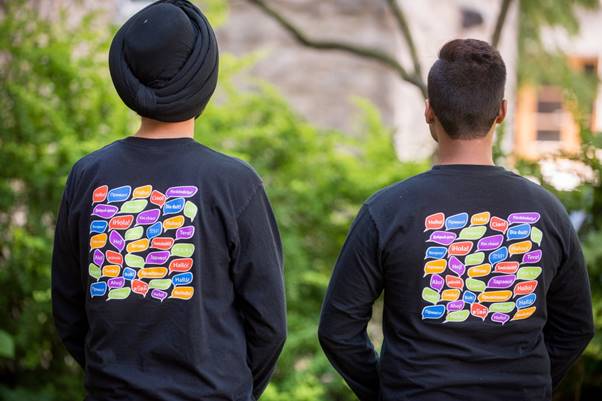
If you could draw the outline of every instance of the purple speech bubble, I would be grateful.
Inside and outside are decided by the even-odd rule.
[[[125,245],[125,241],[124,239],[118,231],[112,230],[109,236],[109,242],[117,249],[121,252],[124,249]]]
[[[136,224],[141,225],[149,225],[154,223],[159,219],[160,213],[160,209],[152,209],[139,213],[136,219]]]
[[[536,263],[540,261],[542,257],[542,250],[536,250],[524,254],[523,256],[522,263]]]
[[[457,236],[456,234],[452,232],[440,231],[434,231],[430,236],[429,241],[437,243],[443,245],[448,245],[452,243],[456,238]]]
[[[182,197],[187,198],[193,196],[198,190],[199,189],[195,186],[175,186],[177,187],[172,187],[168,188],[165,194],[168,197]]]
[[[459,276],[463,275],[466,269],[465,270],[465,266],[457,257],[453,256],[452,255],[449,259],[448,264],[449,269],[455,273]]]
[[[536,212],[526,212],[522,213],[513,213],[509,215],[507,220],[510,224],[519,223],[528,223],[532,224],[536,222],[540,219],[540,214]]]
[[[448,303],[447,306],[447,310],[451,312],[452,311],[456,311],[461,310],[464,308],[465,302],[462,300],[456,300],[458,301],[453,301]]]
[[[193,226],[185,226],[187,227],[182,227],[176,230],[175,240],[184,239],[189,239],[193,237],[195,231],[195,227]]]
[[[484,250],[485,251],[497,249],[503,243],[504,237],[502,234],[497,234],[480,239],[477,244],[477,250],[480,251]]]
[[[167,292],[157,289],[153,289],[151,293],[151,297],[159,300],[162,302],[163,300],[167,298],[168,295]]]
[[[105,257],[103,253],[103,252],[96,248],[93,254],[93,263],[100,267],[104,262]]]
[[[510,319],[510,316],[506,314],[498,312],[496,312],[491,316],[491,320],[495,322],[500,323],[503,325]]]
[[[114,278],[110,278],[107,282],[109,288],[121,288],[124,286],[125,282],[125,278],[123,277],[116,277]]]
[[[487,286],[488,288],[503,289],[511,287],[513,283],[514,283],[516,279],[516,275],[502,275],[493,277],[488,281]]]
[[[435,274],[431,276],[430,285],[430,287],[439,292],[440,292],[444,285],[444,279],[439,275]]]
[[[109,205],[99,204],[94,207],[92,214],[93,215],[103,218],[107,219],[112,217],[117,213],[119,209],[118,207],[113,205]]]
[[[152,252],[147,255],[145,261],[146,264],[150,264],[159,265],[163,264],[168,260],[170,256],[170,252],[168,251],[159,251],[155,252]]]

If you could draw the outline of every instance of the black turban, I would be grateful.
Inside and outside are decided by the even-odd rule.
[[[142,116],[165,122],[174,122],[183,121],[200,115],[215,90],[218,73],[218,48],[214,33],[207,19],[196,6],[186,0],[160,0],[146,7],[134,15],[119,29],[112,42],[109,54],[109,66],[112,79],[117,92],[126,105]]]

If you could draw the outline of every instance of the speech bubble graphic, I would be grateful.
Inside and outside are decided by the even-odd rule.
[[[158,236],[162,233],[162,230],[163,226],[161,222],[157,222],[147,228],[147,230],[146,234],[147,238],[151,239]]]
[[[100,204],[95,206],[92,212],[92,216],[97,216],[106,219],[108,219],[114,216],[118,211],[118,207],[113,205],[110,205]]]
[[[481,238],[485,234],[487,230],[487,226],[471,226],[465,228],[461,230],[459,235],[458,238],[462,240],[476,240]]]
[[[510,320],[510,316],[504,313],[496,312],[491,316],[491,319],[493,322],[500,323],[503,325],[509,320]]]
[[[435,274],[431,276],[430,283],[430,287],[436,291],[439,292],[442,290],[445,283],[443,279],[440,275],[436,274]]]
[[[492,270],[491,264],[487,263],[486,264],[482,264],[480,265],[474,266],[468,269],[468,273],[467,273],[470,278],[481,277],[488,276],[491,272],[491,268]]]
[[[150,265],[161,265],[165,263],[166,263],[170,256],[170,252],[168,251],[156,251],[154,252],[150,252],[146,257],[145,264]]]
[[[123,288],[113,289],[109,291],[107,299],[107,301],[112,300],[122,300],[128,298],[131,292],[131,290],[128,286]]]
[[[478,295],[478,299],[480,303],[487,302],[505,302],[509,300],[512,296],[512,291],[508,290],[500,290],[498,291],[485,291]]]
[[[467,278],[466,281],[466,287],[471,291],[477,292],[481,292],[485,291],[486,287],[486,285],[483,281],[471,278]]]
[[[445,269],[447,265],[447,261],[444,259],[440,259],[436,260],[428,261],[424,266],[424,276],[426,276],[430,274],[438,274],[442,273]],[[178,244],[174,245],[174,249],[175,247],[180,244]]]
[[[476,294],[470,291],[465,291],[462,296],[462,299],[465,303],[470,304],[474,303],[476,300]]]
[[[482,213],[477,213],[471,216],[470,224],[476,226],[481,225],[485,225],[489,222],[490,218],[490,212],[480,212]]]
[[[137,273],[135,272],[137,271],[129,267],[126,267],[123,271],[123,278],[127,280],[131,280],[135,279]]]
[[[125,264],[130,267],[137,268],[143,268],[145,265],[145,261],[143,257],[133,254],[129,253],[125,255]]]
[[[423,321],[425,319],[438,319],[442,317],[444,315],[445,311],[445,306],[443,305],[431,305],[423,308],[421,313]]]
[[[538,266],[528,266],[519,269],[517,274],[517,278],[521,280],[534,280],[538,278],[542,272],[542,268]]]
[[[165,267],[152,267],[150,268],[143,268],[139,270],[138,271],[138,276],[140,279],[145,278],[154,279],[159,278],[163,278],[167,275],[168,271]]]
[[[465,270],[465,266],[457,257],[453,256],[449,258],[449,260],[448,265],[450,270],[457,274],[458,276],[462,276],[464,274]]]
[[[126,231],[124,237],[126,241],[133,241],[139,239],[143,236],[144,230],[144,228],[140,226],[136,226]]]
[[[153,237],[151,244],[151,248],[163,250],[170,250],[174,243],[174,238],[168,237],[155,237],[154,239]]]
[[[463,241],[459,242],[453,243],[449,246],[448,251],[448,255],[462,256],[466,255],[471,251],[473,247],[473,243],[470,241]]]
[[[443,227],[445,222],[445,217],[444,213],[440,212],[439,213],[435,213],[430,215],[425,218],[425,230],[423,231],[433,230],[437,230]]]
[[[106,233],[102,233],[104,234],[97,234],[91,237],[90,238],[90,249],[95,249],[102,248],[106,245],[107,241],[107,237],[108,237]]]
[[[523,241],[512,244],[508,247],[510,254],[510,255],[523,254],[530,251],[532,247],[532,245],[531,241],[527,240],[528,241]]]
[[[536,288],[538,284],[539,283],[535,280],[530,280],[532,281],[527,281],[518,283],[514,288],[514,296],[520,295],[524,295],[532,293]]]
[[[519,267],[519,262],[513,261],[507,261],[503,262],[500,262],[496,264],[495,263],[494,271],[495,273],[499,273],[510,274],[516,273]]]
[[[185,199],[183,198],[176,198],[166,202],[163,207],[163,214],[166,215],[171,214],[175,214],[180,212],[184,209]]]
[[[524,254],[523,256],[522,263],[530,264],[531,263],[537,263],[541,260],[542,256],[542,252],[539,248],[538,250],[532,251]]]
[[[145,199],[138,199],[136,200],[131,200],[124,203],[122,205],[120,209],[120,213],[128,213],[135,214],[140,212],[144,210],[149,202]]]
[[[490,253],[488,257],[488,260],[490,264],[495,264],[503,261],[507,259],[509,255],[508,248],[504,246]]]
[[[496,276],[489,279],[487,284],[487,288],[496,289],[504,289],[509,288],[513,285],[516,280],[516,275],[499,275],[501,276]]]
[[[432,233],[431,234],[428,241],[437,243],[437,244],[446,246],[451,244],[456,238],[457,236],[456,234],[452,232],[440,231],[436,231]]]
[[[428,287],[424,287],[422,291],[422,299],[429,303],[436,304],[438,303],[440,299],[440,293]]]
[[[159,218],[161,210],[159,209],[152,209],[144,211],[137,215],[136,220],[136,224],[139,225],[149,225],[153,224],[157,222]]]
[[[127,252],[133,253],[136,252],[141,252],[147,250],[149,246],[149,240],[145,238],[138,240],[128,243],[126,248]]]
[[[145,297],[149,290],[149,287],[147,283],[143,281],[138,279],[135,279],[131,281],[131,288],[134,293],[141,295]]]
[[[187,226],[179,228],[176,230],[176,234],[175,236],[176,240],[183,239],[189,239],[193,237],[195,231],[195,227],[193,226]]]
[[[155,289],[166,290],[170,288],[172,284],[172,280],[170,279],[151,279],[149,283],[149,289]]]
[[[427,248],[425,255],[425,259],[439,259],[444,258],[447,252],[447,247],[433,246]]]
[[[463,300],[457,300],[459,301],[454,301],[450,302],[446,305],[448,312],[457,311],[464,309],[465,303]]]
[[[520,225],[510,226],[506,234],[508,240],[513,240],[524,239],[529,237],[531,233],[531,224],[518,224]]]
[[[445,281],[448,287],[458,289],[463,289],[464,287],[464,280],[459,277],[454,276],[450,275],[446,275],[445,277]]]
[[[497,234],[491,236],[485,237],[481,239],[477,242],[477,251],[488,251],[496,249],[500,247],[505,237],[501,234]]]
[[[95,220],[91,222],[90,227],[90,233],[104,233],[106,230],[108,226],[108,222],[104,220]]]
[[[93,261],[96,265],[101,266],[105,263],[104,262],[105,257],[103,252],[98,249],[95,249],[93,255]]]
[[[162,303],[168,296],[167,292],[163,291],[159,289],[153,289],[151,293],[151,297],[155,299],[159,299]]]
[[[102,268],[102,276],[107,277],[118,277],[121,269],[120,266],[116,265],[107,265]]]
[[[109,191],[107,197],[107,201],[108,203],[117,202],[121,202],[127,200],[131,194],[132,189],[131,186],[128,185],[115,188]]]
[[[461,213],[454,215],[450,216],[445,220],[445,224],[446,230],[459,229],[463,228],[464,227],[468,224],[468,217],[469,219],[468,213],[464,212],[465,213]]]
[[[166,196],[162,193],[159,191],[155,190],[151,192],[150,202],[160,207],[162,207],[163,206],[166,200]]]
[[[512,319],[513,321],[516,320],[521,320],[529,318],[530,316],[534,314],[536,310],[536,306],[534,306],[526,308],[517,310]]]
[[[110,250],[106,250],[106,260],[111,264],[122,265],[123,263],[123,257],[121,253]]]
[[[490,223],[489,225],[492,230],[497,231],[503,233],[505,233],[508,228],[509,224],[508,221],[505,220],[501,218],[495,216],[491,218]]]
[[[90,262],[88,272],[89,270],[89,275],[97,280],[100,279],[100,278],[102,274],[101,268],[93,263],[91,263]]]
[[[538,244],[536,245],[541,246],[541,244],[543,237],[543,233],[540,229],[536,227],[532,227],[531,230],[531,234],[530,238],[532,242]]]
[[[123,277],[114,277],[116,278],[111,278],[107,280],[108,287],[112,289],[118,288],[122,288],[124,286],[125,282],[125,278]]]
[[[97,297],[104,296],[106,293],[107,289],[107,285],[105,282],[101,281],[90,284],[90,294],[92,298]]]
[[[192,202],[188,201],[186,201],[183,214],[187,217],[192,221],[195,217],[198,211],[198,207]]]
[[[150,195],[152,191],[152,185],[143,185],[145,186],[140,186],[134,189],[132,197],[133,199],[144,198],[148,198]]]
[[[455,301],[459,299],[460,297],[460,291],[457,289],[447,289],[441,292],[441,300],[444,301]]]
[[[523,212],[521,213],[513,213],[509,215],[507,219],[510,224],[520,223],[524,223],[533,224],[540,220],[540,214],[536,212]]]
[[[191,197],[197,193],[198,189],[196,186],[175,186],[167,189],[165,193],[168,198],[177,197],[181,197],[186,198]]]
[[[465,266],[470,266],[475,265],[482,264],[485,259],[485,253],[483,252],[476,252],[478,253],[471,254],[466,256],[464,262]]]
[[[171,294],[170,298],[180,299],[183,300],[187,300],[191,299],[194,294],[194,287],[188,286],[179,286],[173,288]]]
[[[484,321],[487,316],[489,312],[488,308],[485,306],[481,304],[477,303],[472,303],[470,307],[470,313],[474,316],[480,318]]]
[[[182,227],[184,223],[184,216],[180,215],[163,220],[163,224],[164,230],[167,231],[171,229],[176,229]]]
[[[529,307],[535,303],[537,297],[535,293],[531,293],[531,294],[520,297],[516,300],[516,305],[517,309],[523,309]]]
[[[489,312],[509,313],[513,311],[515,307],[515,303],[513,302],[500,302],[496,303],[492,303],[489,307]]]
[[[91,203],[95,203],[104,202],[107,196],[108,190],[108,185],[104,185],[97,188],[93,191],[93,202]]]
[[[121,252],[124,248],[126,243],[124,238],[122,236],[118,231],[111,231],[109,235],[109,241],[115,248]]]
[[[121,216],[117,216],[112,218],[109,222],[109,229],[112,230],[124,230],[129,228],[133,222],[134,217],[132,216],[134,215],[125,215]]]
[[[468,319],[469,314],[469,310],[456,310],[458,311],[453,311],[448,313],[444,322],[444,323],[451,322],[463,322]]]
[[[193,255],[195,248],[194,244],[184,243],[177,243],[175,244],[174,244],[171,250],[171,255],[173,256],[185,258],[191,257]]]

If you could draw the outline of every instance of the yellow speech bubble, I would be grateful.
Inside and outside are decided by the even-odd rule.
[[[499,291],[486,291],[480,294],[479,294],[478,298],[479,302],[504,302],[508,300],[512,297],[512,291],[508,290],[501,290]]]
[[[119,276],[120,270],[120,266],[116,265],[108,265],[103,267],[102,271],[102,275],[106,277],[115,277]]]
[[[163,224],[164,230],[175,229],[182,227],[184,223],[184,216],[180,215],[179,216],[175,216],[164,220]]]
[[[475,214],[471,217],[471,221],[470,224],[473,225],[484,225],[488,223],[490,219],[490,212],[483,212]]]
[[[510,245],[508,248],[510,255],[521,254],[531,251],[532,245],[531,241],[526,240],[528,241],[523,241]]]
[[[126,248],[128,253],[141,252],[147,250],[149,246],[149,240],[145,238],[143,239],[137,240],[129,243]]]
[[[441,292],[441,300],[444,301],[455,301],[459,299],[460,295],[460,290],[456,289],[447,289]]]
[[[511,320],[520,320],[525,319],[533,315],[536,310],[536,306],[532,306],[527,308],[518,310],[515,314]]]
[[[139,270],[138,271],[138,277],[141,278],[148,278],[153,279],[162,278],[166,276],[168,272],[167,268],[163,267],[153,267],[151,268],[143,268]]]
[[[472,278],[477,277],[483,277],[489,274],[490,274],[492,268],[491,264],[487,263],[483,264],[472,267],[468,269],[468,276]]]
[[[179,286],[177,287],[176,287],[172,290],[170,298],[175,298],[184,300],[188,300],[191,299],[194,293],[194,287],[190,286]]]
[[[138,198],[145,198],[149,197],[152,191],[152,186],[150,185],[143,185],[145,186],[140,186],[134,189],[132,199]]]
[[[102,248],[106,245],[107,241],[107,234],[103,233],[104,234],[99,234],[95,235],[90,238],[90,247],[91,249]]]
[[[434,260],[427,262],[424,266],[424,268],[425,276],[429,274],[437,274],[442,273],[445,269],[447,265],[447,260],[445,259],[436,259],[438,260]]]

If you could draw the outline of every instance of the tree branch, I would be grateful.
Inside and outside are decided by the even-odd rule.
[[[491,45],[495,48],[497,48],[499,44],[501,38],[501,34],[506,21],[507,14],[511,4],[513,0],[503,0],[500,9],[496,22],[496,24],[492,36],[491,41]]]
[[[418,57],[412,34],[409,28],[409,25],[405,16],[405,14],[401,8],[397,0],[387,0],[389,8],[395,19],[403,38],[405,42],[408,47],[413,64],[414,68],[414,74],[418,77],[422,78],[421,65],[420,61]]]

